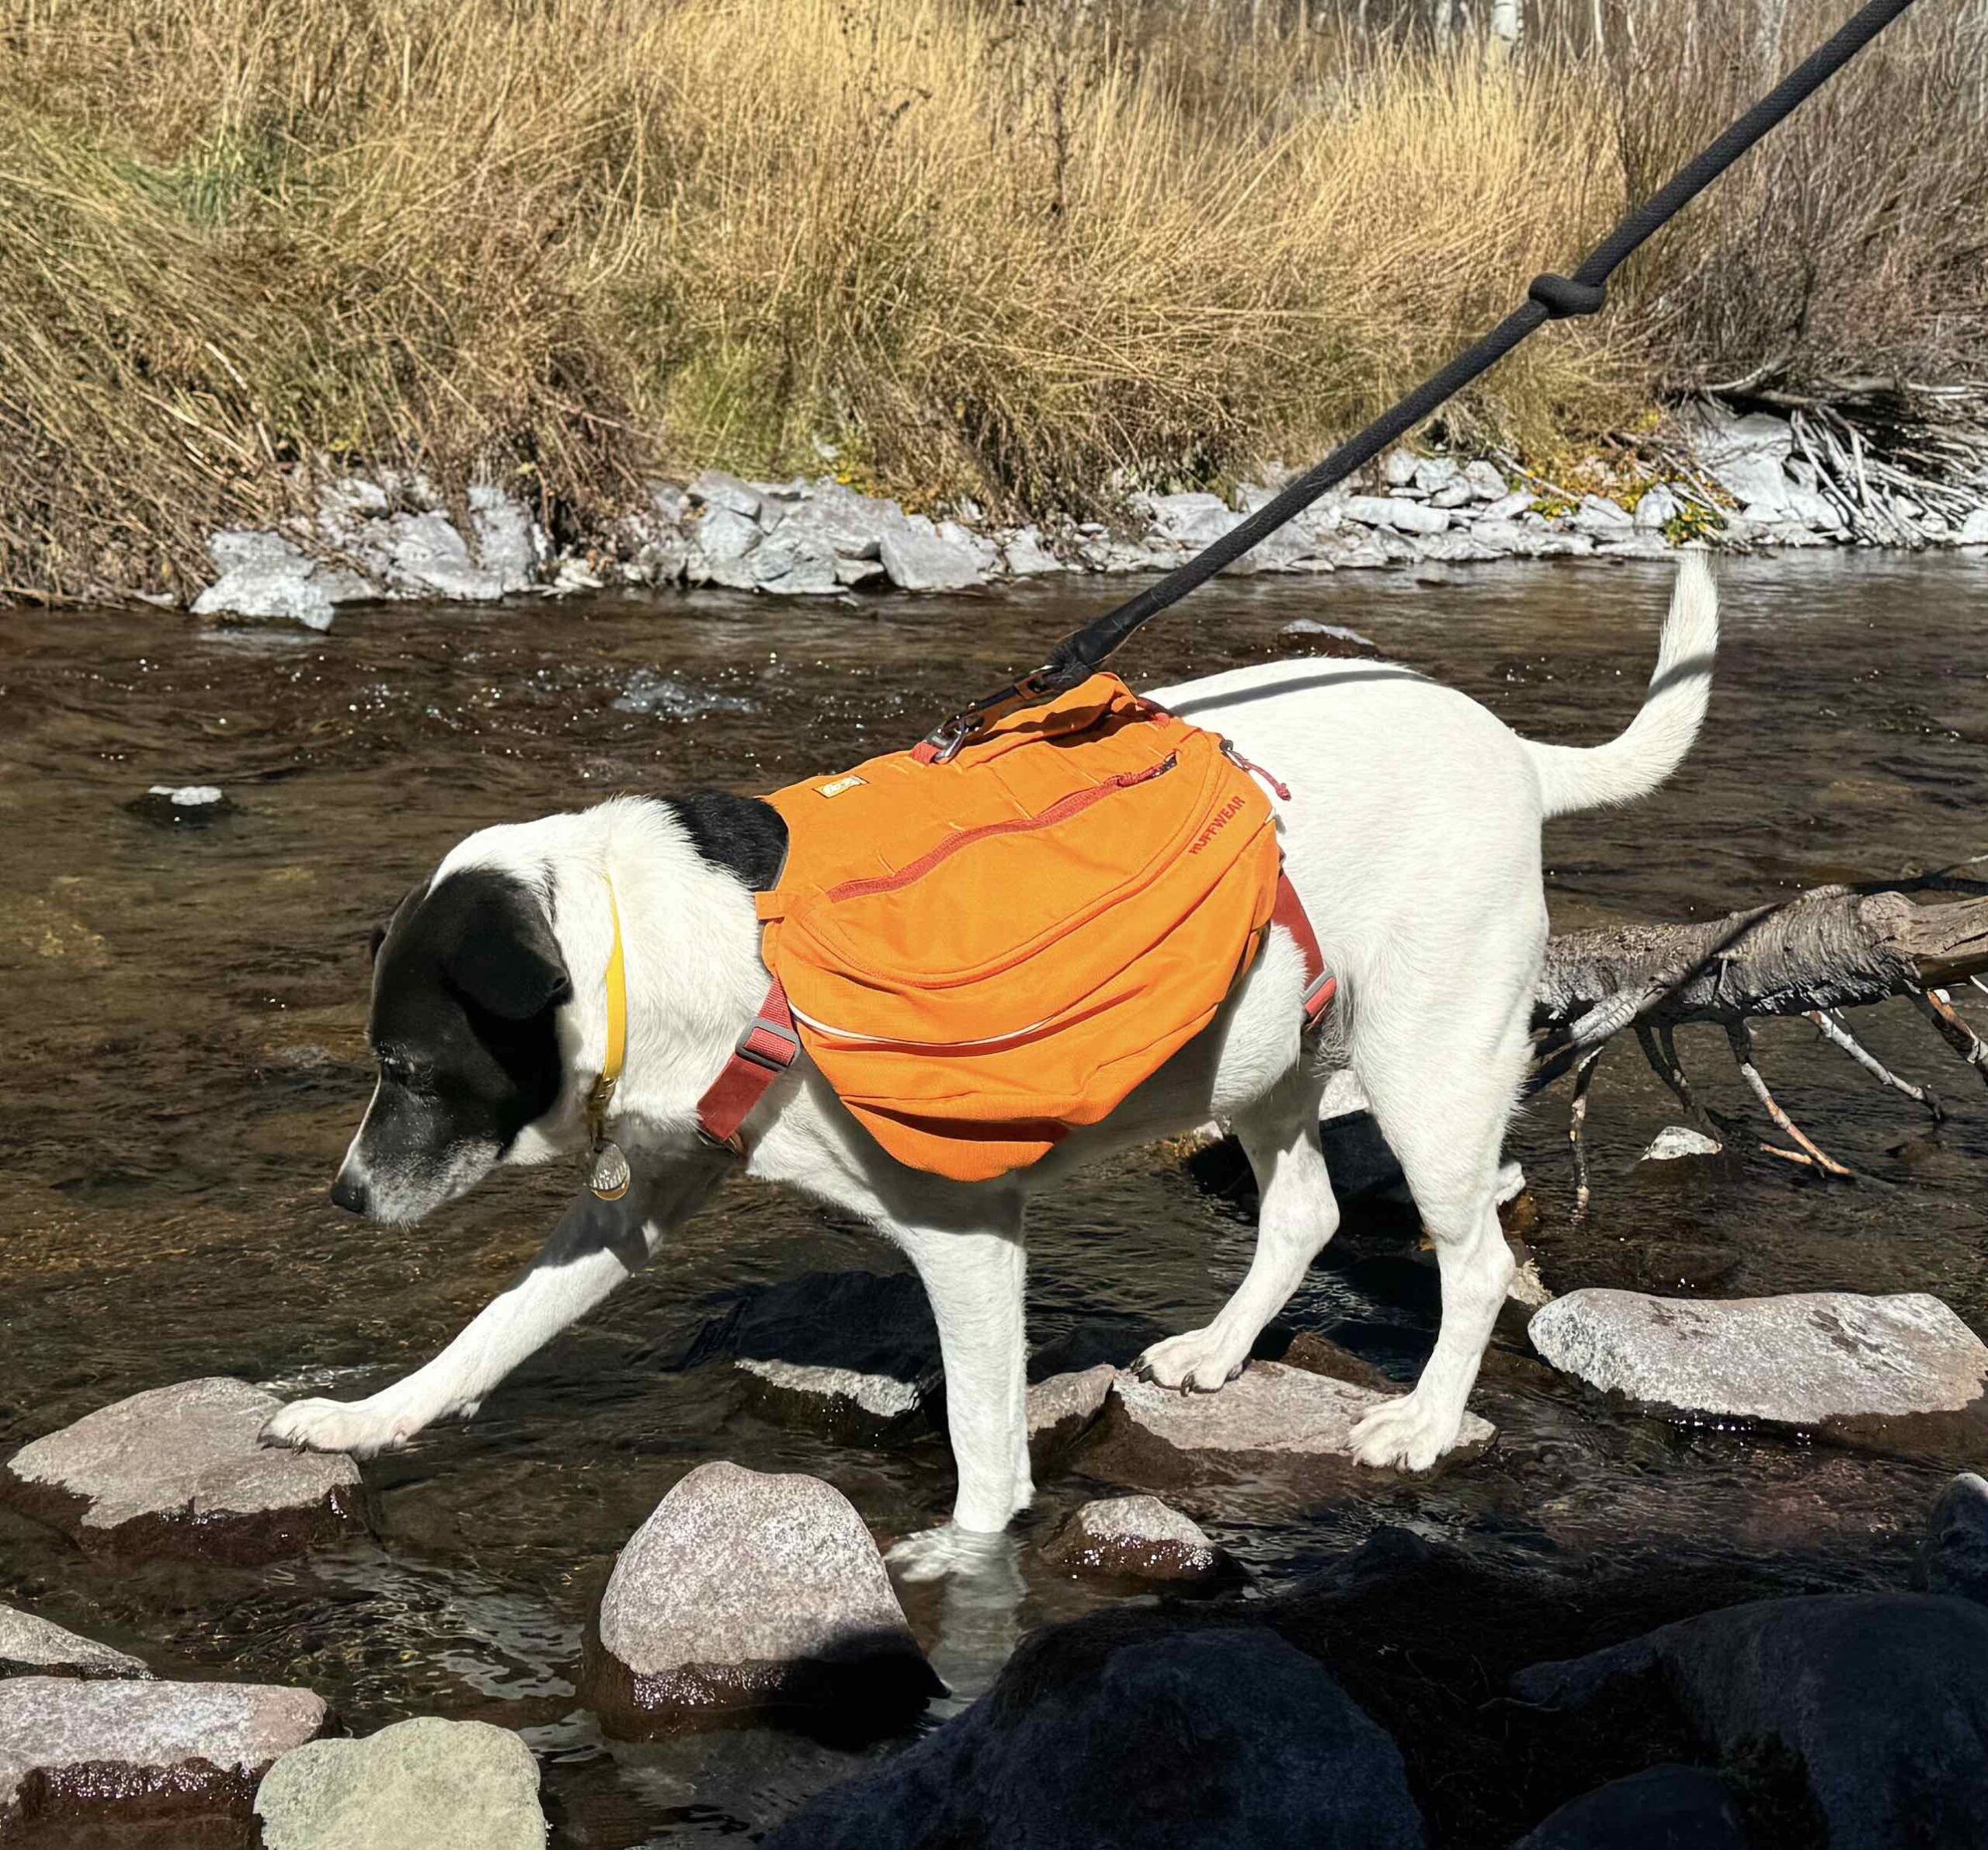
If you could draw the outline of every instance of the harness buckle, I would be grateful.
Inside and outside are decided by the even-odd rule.
[[[775,1073],[784,1072],[799,1056],[801,1045],[796,1030],[762,1015],[757,1017],[741,1037],[735,1048],[735,1055]],[[756,1043],[756,1037],[763,1035],[780,1044],[777,1049],[770,1051]]]

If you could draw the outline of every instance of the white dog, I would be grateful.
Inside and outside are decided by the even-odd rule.
[[[904,1250],[929,1291],[941,1340],[958,1488],[951,1535],[935,1531],[928,1563],[973,1534],[1000,1531],[1032,1498],[1024,1417],[1024,1230],[1027,1200],[1100,1156],[1215,1122],[1240,1138],[1262,1192],[1259,1239],[1246,1278],[1211,1324],[1156,1344],[1141,1360],[1152,1379],[1183,1390],[1219,1391],[1334,1233],[1339,1215],[1319,1142],[1319,1102],[1330,1068],[1350,1066],[1402,1167],[1441,1264],[1441,1332],[1416,1387],[1369,1414],[1356,1431],[1357,1456],[1371,1466],[1425,1469],[1452,1445],[1513,1267],[1493,1204],[1503,1135],[1526,1063],[1534,988],[1547,928],[1541,875],[1541,819],[1644,796],[1680,763],[1705,715],[1717,635],[1716,591],[1701,556],[1683,560],[1648,697],[1626,732],[1589,750],[1524,742],[1474,701],[1400,667],[1364,661],[1291,661],[1240,669],[1156,694],[1172,712],[1225,735],[1291,788],[1276,809],[1286,864],[1340,986],[1321,1046],[1300,1036],[1301,956],[1279,927],[1212,1024],[1098,1125],[1076,1132],[1034,1167],[979,1184],[958,1184],[900,1167],[860,1127],[805,1057],[771,1089],[746,1123],[747,1170],[861,1217]],[[604,1059],[612,879],[625,937],[629,1045],[611,1128],[635,1174],[623,1201],[579,1197],[533,1264],[426,1366],[359,1403],[300,1400],[270,1420],[268,1441],[365,1455],[398,1447],[434,1421],[469,1414],[519,1362],[597,1304],[696,1209],[735,1157],[699,1140],[697,1108],[768,989],[752,894],[777,877],[785,826],[765,804],[711,795],[673,802],[627,799],[470,836],[405,900],[377,942],[370,1033],[381,1080],[333,1191],[341,1205],[405,1225],[463,1193],[499,1163],[539,1163],[587,1149],[586,1101]]]

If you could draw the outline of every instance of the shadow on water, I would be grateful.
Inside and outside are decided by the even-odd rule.
[[[507,1177],[414,1233],[359,1227],[324,1195],[369,1087],[362,1033],[367,930],[461,833],[624,790],[766,787],[906,742],[1100,606],[1099,586],[845,607],[705,596],[475,612],[401,607],[342,614],[332,632],[207,631],[151,614],[0,614],[0,1450],[141,1387],[209,1372],[346,1394],[367,1391],[429,1354],[534,1250],[571,1178]],[[0,1511],[0,1594],[141,1654],[162,1671],[308,1682],[362,1732],[413,1713],[482,1717],[523,1730],[541,1757],[557,1842],[613,1849],[759,1832],[857,1758],[766,1730],[630,1747],[603,1742],[572,1691],[580,1636],[619,1546],[686,1469],[713,1456],[831,1477],[881,1533],[937,1520],[951,1490],[941,1441],[841,1446],[769,1423],[725,1365],[672,1369],[729,1293],[809,1270],[897,1269],[879,1243],[796,1202],[735,1182],[650,1271],[492,1396],[479,1418],[368,1466],[375,1538],[254,1573],[163,1563],[108,1574],[16,1514]],[[1978,642],[1988,562],[1816,556],[1734,563],[1725,573],[1727,636],[1708,735],[1676,782],[1637,809],[1552,825],[1548,876],[1556,925],[1708,915],[1826,880],[1879,880],[1981,851],[1988,694]],[[1572,1225],[1560,1101],[1539,1101],[1513,1131],[1541,1215],[1531,1240],[1548,1281],[1732,1295],[1816,1287],[1933,1290],[1988,1328],[1988,1104],[1909,1010],[1882,1009],[1859,1026],[1880,1058],[1941,1088],[1957,1109],[1938,1135],[1796,1022],[1764,1035],[1767,1077],[1862,1182],[1824,1188],[1761,1156],[1693,1174],[1632,1160],[1671,1113],[1630,1049],[1611,1054],[1593,1100],[1597,1212]],[[1422,1483],[1372,1482],[1320,1503],[1250,1483],[1180,1498],[1269,1587],[1291,1583],[1387,1522],[1482,1547],[1589,1549],[1795,1587],[1895,1583],[1940,1466],[1628,1417],[1569,1390],[1531,1358],[1508,1318],[1478,1397],[1502,1438],[1482,1461]],[[1627,720],[1648,673],[1668,572],[1566,564],[1219,586],[1142,637],[1126,672],[1153,683],[1305,649],[1280,630],[1300,616],[1350,624],[1540,738],[1593,742]],[[1103,1169],[1041,1209],[1032,1243],[1032,1334],[1046,1342],[1100,1316],[1131,1329],[1203,1321],[1246,1264],[1251,1203],[1156,1153]],[[1356,1214],[1286,1313],[1409,1379],[1434,1330],[1435,1284],[1409,1219]],[[961,1699],[984,1687],[1022,1632],[1101,1599],[1044,1567],[1034,1546],[1093,1485],[1052,1478],[1004,1574],[968,1594],[909,1587],[907,1608]],[[162,829],[123,808],[150,784],[219,783],[239,810],[209,829]],[[1719,1043],[1684,1035],[1684,1053],[1716,1109],[1747,1109]]]

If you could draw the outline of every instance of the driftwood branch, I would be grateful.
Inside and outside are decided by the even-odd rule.
[[[1894,1076],[1858,1041],[1835,1012],[1900,996],[1912,1000],[1943,1039],[1988,1084],[1988,1048],[1949,1004],[1943,989],[1988,971],[1988,886],[1956,869],[1911,882],[1913,892],[1972,895],[1921,905],[1901,888],[1818,888],[1786,902],[1691,924],[1644,924],[1557,935],[1549,941],[1534,1012],[1534,1060],[1526,1090],[1535,1093],[1572,1070],[1576,1080],[1569,1130],[1577,1177],[1577,1209],[1586,1205],[1588,1179],[1583,1141],[1587,1093],[1600,1052],[1615,1035],[1632,1028],[1649,1062],[1701,1129],[1710,1129],[1677,1056],[1673,1031],[1684,1023],[1722,1026],[1745,1083],[1793,1149],[1765,1143],[1761,1147],[1826,1175],[1851,1175],[1799,1128],[1768,1090],[1752,1057],[1752,1022],[1764,1017],[1802,1016],[1879,1083],[1918,1101],[1938,1120],[1944,1113],[1930,1091]]]

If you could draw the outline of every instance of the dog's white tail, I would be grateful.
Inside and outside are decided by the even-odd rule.
[[[1525,741],[1541,785],[1543,815],[1550,817],[1582,810],[1626,804],[1648,795],[1676,769],[1693,744],[1707,710],[1718,633],[1718,597],[1714,578],[1703,553],[1687,552],[1680,562],[1670,609],[1661,635],[1659,657],[1646,701],[1629,728],[1611,742],[1595,748],[1575,748]]]

